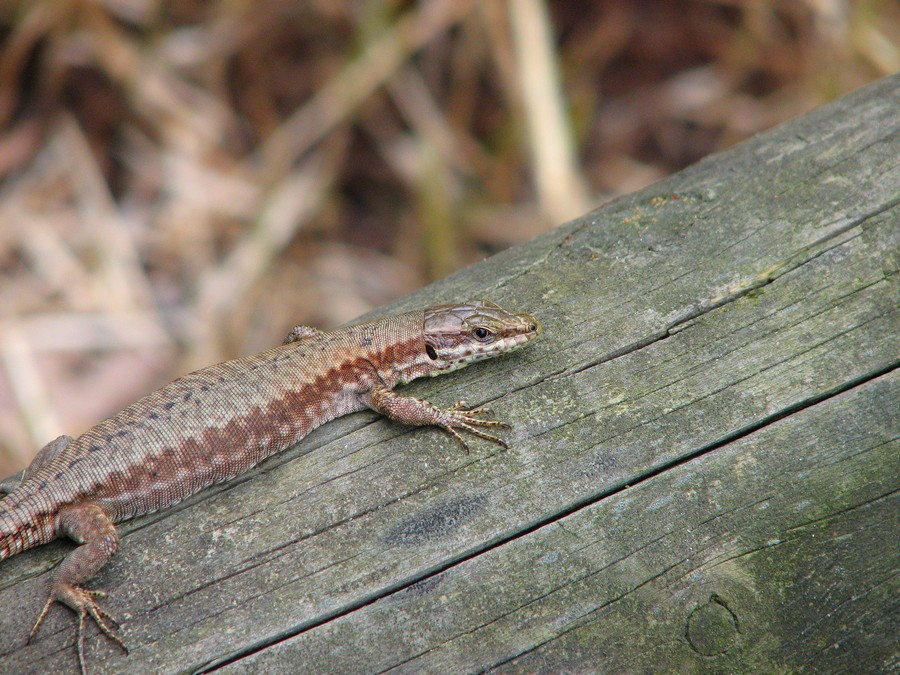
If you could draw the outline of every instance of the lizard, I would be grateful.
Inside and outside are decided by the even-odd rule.
[[[270,456],[293,445],[317,427],[337,417],[368,408],[405,425],[441,427],[469,449],[460,430],[506,447],[504,440],[486,430],[509,425],[491,418],[492,410],[458,401],[445,410],[426,401],[394,392],[394,387],[423,376],[439,375],[522,346],[540,334],[541,324],[529,314],[510,312],[487,300],[434,306],[324,332],[308,326],[295,326],[280,346],[253,355],[207,367],[177,379],[89,429],[81,437],[60,436],[40,450],[19,481],[0,485],[0,560],[63,536],[78,543],[51,574],[49,595],[28,638],[32,640],[54,602],[65,604],[77,614],[76,648],[80,672],[87,674],[84,645],[85,624],[89,617],[106,636],[128,654],[124,641],[111,626],[119,623],[96,601],[107,593],[83,587],[115,554],[120,543],[115,523],[169,507],[208,486],[234,478]]]

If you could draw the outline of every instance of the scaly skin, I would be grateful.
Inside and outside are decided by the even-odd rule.
[[[114,621],[95,601],[105,593],[82,587],[105,565],[118,548],[118,535],[114,523],[171,506],[207,486],[236,477],[271,455],[293,445],[318,426],[350,412],[370,408],[394,420],[411,425],[436,425],[448,431],[469,450],[459,430],[506,446],[502,440],[482,429],[507,426],[487,417],[489,409],[468,409],[461,401],[444,411],[425,401],[395,393],[393,388],[419,377],[436,375],[513,350],[539,335],[540,325],[531,315],[511,313],[492,303],[486,301],[433,307],[327,332],[304,326],[295,327],[280,346],[251,356],[211,366],[177,379],[92,428],[76,440],[64,435],[42,448],[18,485],[0,484],[7,495],[0,503],[0,560],[65,535],[81,544],[62,561],[52,576],[49,597],[31,632],[32,638],[55,600],[66,604],[78,614],[77,649],[80,668],[85,674],[84,623],[90,616],[104,633],[125,650],[125,645],[106,621]]]

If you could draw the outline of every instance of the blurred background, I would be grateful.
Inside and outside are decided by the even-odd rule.
[[[295,322],[330,328],[457,269],[526,239],[882,76],[900,71],[900,4],[893,0],[425,0],[418,2],[351,0],[170,1],[146,0],[0,0],[0,478],[25,466],[40,446],[62,433],[77,435],[107,415],[188,370],[276,345]]]

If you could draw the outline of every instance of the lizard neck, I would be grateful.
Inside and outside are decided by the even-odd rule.
[[[433,374],[437,369],[425,350],[424,313],[420,310],[389,317],[373,322],[352,326],[347,329],[360,352],[374,367],[378,375],[387,387],[392,388],[399,384],[404,384],[420,377]]]

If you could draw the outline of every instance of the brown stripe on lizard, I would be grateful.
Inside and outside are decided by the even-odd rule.
[[[52,573],[49,597],[30,634],[32,639],[54,602],[59,601],[73,609],[78,617],[76,646],[80,669],[85,673],[84,628],[89,616],[114,643],[126,647],[107,622],[115,622],[95,601],[105,593],[83,587],[114,555],[120,542],[114,523],[170,506],[210,485],[233,478],[271,455],[294,444],[318,426],[347,413],[370,408],[400,423],[441,426],[468,448],[461,430],[505,446],[502,440],[484,429],[508,426],[486,417],[491,411],[458,402],[445,411],[425,401],[395,393],[393,388],[419,377],[441,374],[521,347],[540,333],[540,325],[531,315],[511,313],[488,301],[478,301],[406,313],[327,332],[304,326],[294,327],[281,346],[244,358],[215,365],[184,376],[132,404],[75,439],[64,435],[44,446],[18,483],[0,483],[0,493],[9,493],[0,502],[0,560],[65,535],[80,543]]]

